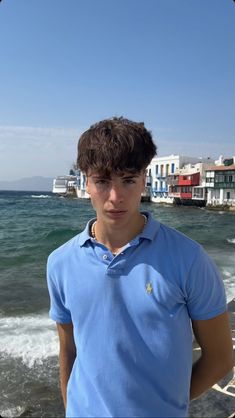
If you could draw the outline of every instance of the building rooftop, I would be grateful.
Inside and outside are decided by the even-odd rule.
[[[207,168],[206,171],[226,171],[235,170],[235,164],[233,164],[228,166],[222,165],[215,165]]]

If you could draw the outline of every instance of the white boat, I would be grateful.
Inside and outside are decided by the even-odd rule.
[[[77,183],[77,176],[69,175],[65,175],[67,176],[57,176],[53,181],[53,187],[52,192],[61,196],[71,196],[76,195]]]
[[[71,175],[57,176],[53,181],[53,188],[52,192],[58,195],[66,197],[73,197],[89,199],[90,197],[88,193],[86,191],[86,177],[79,171],[77,171],[77,175],[75,174],[76,175],[69,174]]]

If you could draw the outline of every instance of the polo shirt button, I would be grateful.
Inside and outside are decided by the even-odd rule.
[[[108,259],[108,255],[106,254],[103,255],[103,260],[107,260]]]

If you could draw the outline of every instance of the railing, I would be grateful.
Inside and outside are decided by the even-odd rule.
[[[156,173],[156,178],[161,179],[165,179],[166,175],[165,173],[158,173],[157,175]]]
[[[174,178],[173,176],[167,176],[166,179],[167,184],[171,186],[175,186],[178,185],[178,177]]]
[[[170,192],[169,191],[168,196],[174,198],[175,197],[176,198],[180,198],[181,197],[181,193],[177,192]]]
[[[235,189],[235,182],[215,182],[214,184],[214,188],[228,188]]]

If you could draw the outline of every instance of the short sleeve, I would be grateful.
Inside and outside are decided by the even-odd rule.
[[[227,310],[226,297],[223,281],[219,272],[214,262],[210,258],[203,248],[199,246],[199,248],[188,275],[186,289],[187,287],[187,305],[190,317],[194,320],[198,320],[209,319],[221,314]]]
[[[66,308],[64,295],[63,288],[57,273],[55,265],[51,262],[50,255],[47,262],[47,282],[50,299],[50,307],[49,314],[50,318],[59,323],[72,323],[70,311]]]

